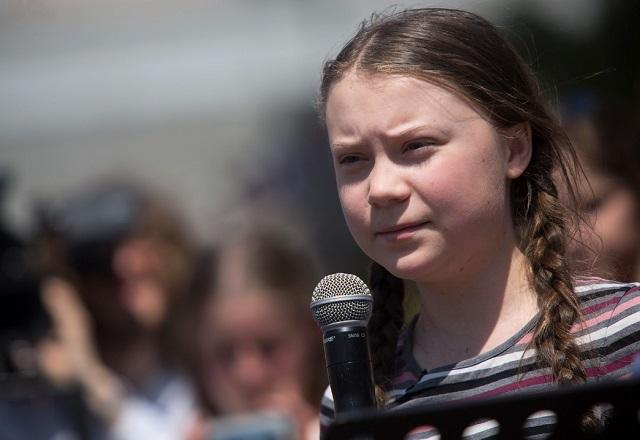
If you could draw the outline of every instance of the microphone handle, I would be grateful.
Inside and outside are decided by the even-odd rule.
[[[325,355],[329,382],[332,392],[336,416],[363,410],[376,408],[373,376],[369,350],[367,332],[366,327],[344,326],[325,331],[324,338]]]

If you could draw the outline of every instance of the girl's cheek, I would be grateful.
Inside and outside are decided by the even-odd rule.
[[[344,189],[339,191],[339,198],[342,209],[346,216],[352,217],[357,214],[358,211],[365,208],[360,206],[363,205],[363,201],[366,201],[366,195],[359,196],[357,191],[354,191],[352,187],[348,189]]]

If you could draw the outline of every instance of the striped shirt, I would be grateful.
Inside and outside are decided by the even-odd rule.
[[[412,354],[412,340],[415,317],[400,335],[397,350],[397,367],[387,394],[389,403],[387,408],[410,408],[421,404],[491,397],[525,391],[549,390],[556,386],[553,382],[551,371],[536,364],[535,349],[528,347],[538,317],[536,316],[518,332],[506,341],[489,351],[469,359],[428,371],[421,369]],[[581,306],[583,321],[572,328],[581,352],[589,383],[605,378],[618,378],[629,374],[632,361],[636,354],[640,352],[640,283],[625,284],[594,278],[578,278],[575,290]],[[320,420],[323,432],[334,417],[332,396],[329,387],[322,400]],[[548,414],[542,413],[527,420],[526,427],[538,435],[546,425],[551,433],[554,418]],[[476,439],[489,438],[496,433],[495,425],[488,422],[471,426],[465,438]],[[431,438],[427,432],[419,438]]]

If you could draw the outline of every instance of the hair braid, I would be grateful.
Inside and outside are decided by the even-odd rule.
[[[574,293],[569,267],[564,257],[566,232],[564,217],[564,209],[559,200],[550,173],[535,173],[535,177],[531,176],[527,184],[529,194],[528,201],[529,220],[526,232],[527,237],[524,251],[531,264],[531,281],[538,298],[538,305],[541,315],[535,329],[532,342],[537,350],[539,361],[550,366],[555,383],[580,383],[586,381],[586,372],[581,362],[579,349],[571,332],[572,326],[580,320],[581,316],[578,301]]]
[[[554,382],[561,384],[586,382],[587,374],[581,359],[580,350],[571,331],[573,325],[581,320],[580,308],[574,292],[570,269],[565,259],[566,233],[564,211],[549,173],[536,173],[537,178],[530,178],[527,184],[529,223],[527,230],[526,247],[524,251],[530,262],[531,268],[531,283],[537,294],[540,319],[536,325],[531,343],[535,346],[539,364],[550,366]],[[602,423],[591,409],[586,412],[582,421],[584,431],[591,431]]]
[[[404,287],[402,280],[394,276],[378,263],[373,262],[370,268],[369,281],[373,294],[374,301],[372,315],[368,325],[371,345],[374,379],[377,388],[376,392],[379,403],[383,404],[384,400],[382,391],[390,381],[395,365],[396,348],[400,331],[404,322],[404,311],[403,307]]]

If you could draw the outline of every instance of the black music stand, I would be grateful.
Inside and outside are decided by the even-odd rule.
[[[557,416],[554,432],[545,439],[640,439],[639,409],[640,405],[640,379],[633,379],[562,387],[551,391],[524,393],[473,401],[443,403],[390,411],[375,411],[342,417],[331,425],[323,436],[323,440],[402,440],[409,432],[418,427],[428,425],[438,429],[441,440],[461,439],[464,429],[478,420],[491,419],[497,421],[500,429],[495,439],[525,439],[524,423],[531,414],[544,410],[552,411]],[[581,421],[585,413],[595,406],[604,404],[613,411],[604,428],[597,432],[585,433],[581,427]]]

